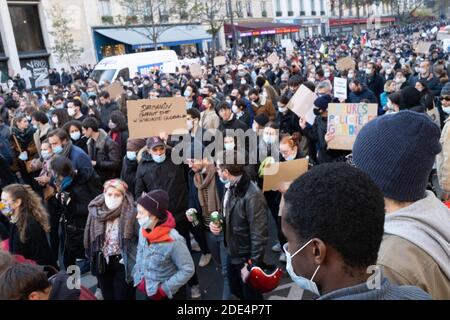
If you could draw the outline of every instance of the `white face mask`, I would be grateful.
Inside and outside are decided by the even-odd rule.
[[[235,146],[235,144],[233,143],[225,143],[224,145],[225,149],[229,151],[230,150],[234,150]]]
[[[145,216],[145,217],[137,219],[140,226],[144,229],[150,229],[150,228],[152,225],[152,221],[149,216]]]
[[[445,113],[450,115],[450,107],[442,107],[442,108]]]
[[[71,117],[73,117],[75,114],[76,113],[74,108],[68,108],[67,111],[68,111],[68,115]]]
[[[193,120],[187,120],[187,126],[188,130],[192,130],[194,126]]]
[[[89,100],[88,102],[89,106],[93,106],[94,105],[94,101],[93,100]]]
[[[58,124],[58,118],[56,117],[52,117],[52,121],[54,124]]]
[[[232,108],[232,112],[236,114],[240,112],[239,108],[235,105],[233,105]]]
[[[264,134],[263,136],[263,140],[266,144],[270,145],[268,144],[274,144],[275,142],[275,136],[271,136],[267,134]]]
[[[257,130],[257,125],[255,124],[252,125],[252,130],[256,133],[258,129]]]
[[[320,297],[320,293],[318,289],[317,285],[313,280],[317,273],[321,265],[318,266],[310,280],[301,276],[298,276],[295,272],[292,265],[292,259],[302,250],[309,244],[313,241],[311,239],[303,246],[292,255],[288,252],[287,247],[287,243],[283,246],[286,256],[286,269],[291,278],[298,286],[304,290],[311,292]]]
[[[106,207],[110,210],[115,210],[120,207],[123,201],[123,197],[118,198],[112,197],[105,195],[105,203]]]

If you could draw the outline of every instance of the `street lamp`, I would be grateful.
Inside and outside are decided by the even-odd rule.
[[[228,0],[228,5],[230,17],[230,21],[232,30],[233,51],[233,58],[236,58],[237,54],[237,44],[236,29],[234,24],[233,9],[232,3],[231,0]]]

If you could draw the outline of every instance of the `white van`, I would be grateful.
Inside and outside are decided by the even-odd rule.
[[[95,67],[91,75],[92,79],[96,80],[99,84],[103,84],[106,80],[111,83],[117,79],[122,77],[124,81],[128,81],[135,76],[138,72],[142,75],[149,74],[152,68],[156,67],[159,68],[166,62],[174,62],[178,66],[178,57],[174,50],[161,50],[159,51],[153,51],[138,53],[115,56],[102,59]]]

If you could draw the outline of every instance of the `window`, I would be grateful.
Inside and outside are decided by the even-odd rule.
[[[314,11],[316,11],[315,4],[315,0],[311,0],[310,3],[311,1],[311,9],[312,13]]]
[[[292,16],[294,15],[293,8],[292,0],[288,0],[287,4],[288,8],[288,16]]]
[[[251,0],[247,0],[246,5],[247,16],[250,17],[252,17],[253,16],[252,11],[252,9]]]
[[[112,15],[111,12],[110,0],[99,0],[100,11],[100,15],[103,16],[110,16]]]
[[[267,17],[267,10],[266,3],[267,2],[263,1],[261,3],[261,13],[262,17]]]
[[[120,70],[117,77],[118,78],[120,79],[122,77],[124,81],[129,81],[130,79],[130,75],[129,68],[125,68],[121,70]]]
[[[242,3],[241,1],[238,1],[236,5],[237,5],[236,12],[237,16],[240,18],[244,17],[243,16],[243,12]]]
[[[41,29],[41,27],[37,5],[9,5],[9,9],[14,33],[16,41],[17,49],[20,52],[45,51],[45,47]]]
[[[275,2],[276,6],[276,11],[279,12],[281,11],[281,4],[280,0],[276,0],[276,4]]]
[[[321,15],[324,15],[325,13],[325,7],[324,0],[321,0],[320,3],[320,7]]]
[[[0,36],[0,55],[4,54],[4,49],[1,37],[1,34]]]

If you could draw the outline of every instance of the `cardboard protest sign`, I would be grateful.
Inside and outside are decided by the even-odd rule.
[[[110,97],[111,100],[115,100],[119,98],[124,92],[122,84],[116,82],[112,84],[105,88],[105,92],[106,91],[109,93]]]
[[[281,43],[282,48],[288,48],[293,47],[292,40],[290,39],[283,39],[282,38]]]
[[[422,54],[428,54],[429,51],[432,44],[432,42],[426,42],[423,41],[419,42],[415,50],[417,53]]]
[[[163,132],[169,135],[174,133],[176,131],[185,133],[187,132],[185,99],[181,97],[176,97],[174,98],[167,98],[127,101],[128,124],[129,130],[129,135],[131,139],[137,139],[146,138],[154,136],[158,136]]]
[[[336,66],[339,71],[344,71],[352,69],[354,69],[356,65],[355,61],[350,57],[346,57],[339,59]]]
[[[421,36],[420,32],[414,32],[413,34],[413,38],[417,39],[421,37]]]
[[[376,117],[377,117],[378,104],[372,104],[363,103],[357,104],[350,104],[345,103],[341,104],[329,104],[328,109],[328,127],[327,132],[336,135],[328,144],[328,149],[345,150],[352,150],[353,145],[357,135],[363,126]]]
[[[196,64],[191,64],[189,67],[190,72],[193,78],[197,78],[202,76],[203,74],[203,72],[200,65],[195,63]]]
[[[287,107],[293,111],[297,116],[305,118],[308,113],[313,110],[313,103],[318,96],[307,87],[302,84],[296,92],[287,105]]]
[[[345,78],[334,77],[334,95],[336,98],[346,100],[347,98],[347,79]]]
[[[175,62],[164,62],[162,66],[162,72],[165,74],[175,74],[176,72],[177,63]]]
[[[275,191],[287,183],[293,181],[300,176],[305,173],[308,169],[308,158],[304,158],[300,159],[270,164],[264,169],[263,191]],[[275,166],[276,170],[273,170]]]
[[[369,33],[369,39],[376,40],[377,38],[377,33],[373,31],[372,31],[370,32]]]
[[[450,38],[446,39],[444,39],[443,42],[443,48],[444,52],[450,53]]]
[[[279,58],[276,52],[275,52],[271,54],[267,59],[268,62],[273,65],[274,64],[275,64],[279,62]]]
[[[446,32],[438,32],[437,37],[438,42],[440,40],[450,39],[450,33]]]
[[[226,64],[226,60],[225,56],[219,56],[214,58],[214,66],[221,66]]]

